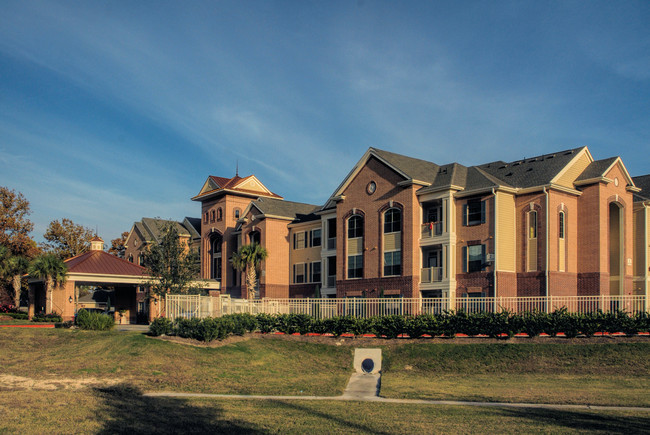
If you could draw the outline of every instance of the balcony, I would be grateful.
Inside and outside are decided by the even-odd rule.
[[[430,222],[423,224],[421,236],[423,240],[424,239],[431,238],[442,235],[443,231],[443,224],[442,220],[437,222]]]
[[[429,267],[427,268],[421,268],[421,283],[430,283],[441,282],[443,279],[443,267]]]

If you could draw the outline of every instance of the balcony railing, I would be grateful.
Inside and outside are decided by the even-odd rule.
[[[335,250],[336,248],[336,238],[328,238],[327,241],[327,249],[330,250]]]
[[[422,238],[430,238],[442,235],[443,231],[443,221],[433,222],[425,223],[422,228]]]
[[[442,281],[443,277],[443,267],[431,267],[427,268],[421,268],[421,283],[429,283],[438,282]]]

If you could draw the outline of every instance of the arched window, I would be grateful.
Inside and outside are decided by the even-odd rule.
[[[210,213],[210,222],[213,223],[215,222],[215,210],[211,210]]]
[[[566,253],[565,230],[565,211],[560,211],[558,215],[558,271],[564,272],[566,267]]]
[[[401,211],[396,208],[389,208],[384,214],[384,238],[383,242],[384,252],[384,261],[383,276],[396,276],[401,275]]]
[[[234,217],[235,219],[239,219],[240,218],[240,214],[241,212],[239,208],[235,208],[234,211]]]
[[[360,215],[356,215],[351,217],[348,221],[348,239],[359,238],[363,238],[363,219]]]
[[[527,249],[527,271],[537,271],[537,211],[530,211],[527,215],[527,236],[528,240]]]
[[[218,208],[217,211],[217,215],[216,217],[217,221],[221,221],[223,217],[223,213],[222,208]]]
[[[220,236],[216,236],[212,242],[212,279],[221,280],[222,270],[222,239]]]
[[[249,238],[250,244],[261,244],[261,235],[259,231],[253,231],[249,233]]]
[[[347,274],[348,279],[359,278],[363,278],[363,239],[364,229],[363,231],[364,220],[362,216],[354,215],[348,219],[348,229],[347,252],[348,263]]]

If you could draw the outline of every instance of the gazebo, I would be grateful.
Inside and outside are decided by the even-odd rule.
[[[53,292],[52,297],[51,311],[60,314],[65,322],[73,320],[79,306],[79,288],[85,286],[113,290],[115,299],[112,304],[116,312],[123,313],[123,320],[128,323],[136,323],[139,314],[146,315],[148,311],[148,304],[144,297],[144,288],[150,280],[145,268],[107,253],[103,250],[104,242],[100,237],[95,236],[91,241],[91,249],[87,252],[64,261],[68,269],[66,284],[56,287]],[[46,293],[43,280],[33,278],[29,279],[29,313],[30,317],[39,312],[45,312],[45,304]]]

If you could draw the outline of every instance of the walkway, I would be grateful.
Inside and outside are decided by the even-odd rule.
[[[158,392],[156,393],[145,393],[144,396],[149,397],[196,398],[231,399],[283,400],[323,400],[346,401],[358,401],[388,403],[421,404],[430,405],[464,406],[487,407],[520,408],[531,408],[567,410],[624,411],[650,412],[650,408],[640,407],[608,406],[580,405],[547,404],[527,403],[483,402],[440,400],[396,399],[377,397],[352,397],[344,395],[340,396],[281,396],[259,395],[235,395],[223,394],[189,393]]]

